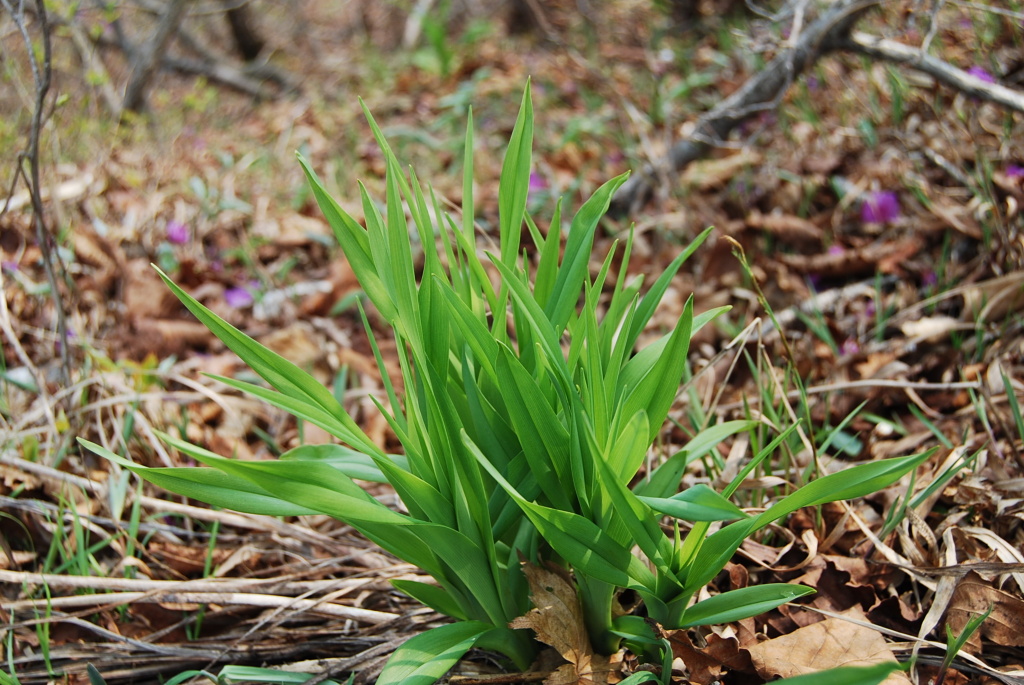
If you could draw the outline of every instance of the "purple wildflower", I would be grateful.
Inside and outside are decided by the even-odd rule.
[[[224,295],[225,300],[228,305],[234,308],[241,308],[249,306],[253,303],[254,299],[252,294],[249,289],[242,287],[235,287],[225,290]]]
[[[19,264],[14,261],[6,261],[0,262],[0,268],[7,272],[13,273],[19,271]]]
[[[934,270],[929,269],[924,271],[921,275],[921,281],[923,286],[928,287],[937,285],[938,281],[938,276]]]
[[[828,255],[833,256],[838,256],[844,254],[845,250],[842,246],[837,244],[834,244],[829,247],[827,251]]]
[[[971,67],[967,70],[968,74],[986,83],[995,83],[995,78],[988,71],[981,67],[976,65]]]
[[[861,219],[866,223],[891,223],[899,217],[900,211],[900,205],[897,193],[890,191],[876,191],[868,194],[861,208]]]
[[[1006,167],[1005,172],[1006,176],[1013,178],[1019,178],[1024,177],[1024,166],[1013,164],[1011,164]]]
[[[855,339],[849,338],[841,344],[840,351],[841,355],[846,356],[857,354],[860,350],[858,342]]]
[[[189,228],[184,224],[176,220],[172,220],[167,223],[166,232],[167,239],[170,243],[180,245],[188,242],[189,238]]]
[[[545,179],[537,172],[532,172],[529,177],[528,196],[530,202],[536,201],[541,194],[548,190],[549,185]]]

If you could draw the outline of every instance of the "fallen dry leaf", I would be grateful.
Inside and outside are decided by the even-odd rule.
[[[750,656],[759,675],[766,679],[803,675],[841,666],[865,666],[895,659],[881,634],[869,628],[835,618],[830,618],[749,648]],[[884,681],[884,685],[902,685],[910,682],[904,673],[900,672],[891,675]]]
[[[883,273],[900,273],[904,262],[919,252],[925,246],[920,239],[914,237],[902,240],[877,242],[866,246],[835,253],[823,253],[815,255],[783,254],[776,255],[777,260],[801,273],[821,273],[833,278],[857,275],[879,271]]]
[[[668,636],[673,652],[674,658],[682,660],[687,670],[689,681],[698,685],[708,685],[720,680],[724,672],[729,671],[751,672],[753,668],[747,651],[742,649],[736,637],[725,637],[712,633],[707,638],[707,645],[703,648],[699,648],[692,643],[686,631],[680,630]]]
[[[758,165],[763,157],[761,153],[745,147],[742,151],[722,158],[698,161],[688,167],[682,175],[681,179],[684,185],[701,190],[705,190],[719,186],[734,178],[741,170]]]
[[[607,683],[611,668],[607,657],[594,654],[590,645],[582,611],[576,591],[569,581],[557,573],[529,564],[524,564],[524,571],[531,589],[531,597],[535,607],[525,615],[514,620],[509,627],[531,629],[536,633],[538,640],[555,648],[568,663],[555,670],[544,681],[546,685],[600,685]]]
[[[925,317],[912,321],[908,321],[900,325],[901,331],[908,337],[930,342],[936,342],[945,338],[959,324],[958,320],[948,316],[939,315]]]
[[[824,237],[824,232],[819,226],[808,220],[793,215],[781,214],[764,214],[754,209],[747,217],[746,222],[749,227],[761,229],[786,241],[800,243],[820,243]]]
[[[981,637],[1003,647],[1024,647],[1024,632],[1020,631],[1024,623],[1024,601],[1015,595],[995,587],[972,570],[957,585],[948,609],[946,619],[947,625],[958,636],[972,616],[983,614],[991,606],[993,611],[964,647],[968,652],[976,654],[981,652]]]
[[[974,284],[964,290],[964,298],[965,308],[979,321],[997,321],[1003,318],[1008,314],[1018,312],[1024,305],[1024,271],[1017,271]]]

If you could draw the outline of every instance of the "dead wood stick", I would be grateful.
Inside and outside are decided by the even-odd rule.
[[[764,69],[753,76],[738,89],[697,121],[693,134],[675,144],[669,154],[668,165],[676,172],[703,156],[717,143],[726,139],[730,132],[745,120],[761,112],[774,108],[796,77],[823,54],[836,50],[857,19],[865,12],[878,4],[878,0],[837,0],[817,19],[804,29],[793,46],[780,53]],[[610,212],[619,216],[634,213],[649,197],[658,168],[656,164],[647,164],[640,172],[635,174],[620,187],[613,200]]]
[[[384,623],[398,619],[400,615],[388,612],[381,612],[312,599],[305,599],[253,593],[231,592],[122,592],[47,598],[35,600],[20,600],[3,603],[3,610],[10,612],[26,609],[58,609],[107,606],[116,606],[135,602],[236,605],[291,610],[318,614],[348,619],[370,624]]]
[[[140,111],[145,105],[145,96],[146,90],[160,64],[169,42],[173,36],[187,8],[188,0],[172,0],[162,15],[152,37],[142,49],[133,67],[132,75],[126,89],[123,105],[125,111]]]
[[[0,569],[0,583],[44,585],[52,589],[75,589],[110,590],[137,592],[195,592],[210,593],[251,592],[260,588],[266,588],[274,594],[282,596],[312,592],[363,589],[379,591],[392,591],[390,581],[395,579],[431,582],[431,577],[407,572],[412,568],[404,564],[400,567],[406,572],[392,576],[377,573],[372,577],[359,577],[321,580],[290,580],[278,578],[217,578],[180,581],[154,580],[143,578],[124,578],[56,575],[6,570]]]
[[[917,48],[861,32],[855,32],[841,39],[839,48],[866,55],[875,59],[898,63],[932,76],[937,80],[970,96],[991,101],[1019,112],[1024,112],[1024,93],[995,83],[990,83],[929,54]]]

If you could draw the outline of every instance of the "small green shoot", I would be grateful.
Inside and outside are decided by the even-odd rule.
[[[943,685],[947,672],[957,655],[974,634],[989,617],[994,608],[990,606],[983,614],[976,614],[969,619],[959,635],[955,635],[948,623],[945,627],[947,646],[943,660],[941,670],[935,685]]]

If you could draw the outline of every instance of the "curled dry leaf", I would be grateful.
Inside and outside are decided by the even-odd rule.
[[[681,180],[685,186],[700,190],[705,190],[723,185],[737,176],[739,172],[746,168],[754,167],[760,164],[762,160],[762,154],[749,148],[745,148],[739,152],[722,158],[698,161],[692,164],[683,172]]]
[[[958,326],[959,321],[949,316],[938,315],[934,316],[923,317],[914,321],[908,321],[900,325],[901,330],[908,338],[914,338],[929,342],[936,342],[947,337],[950,332]]]
[[[974,284],[964,290],[964,298],[965,308],[979,321],[997,321],[1012,313],[1019,312],[1024,306],[1024,271],[1016,271],[1011,273]]]
[[[531,589],[531,597],[535,608],[509,625],[513,628],[534,630],[538,640],[553,647],[568,662],[551,673],[544,681],[545,685],[602,685],[609,682],[611,668],[608,657],[594,654],[591,648],[579,600],[575,589],[571,583],[559,574],[530,564],[524,564],[524,571]]]
[[[896,660],[881,634],[869,628],[839,619],[831,618],[799,629],[791,633],[750,647],[748,651],[758,674],[765,679],[803,675],[841,666],[864,666]],[[901,671],[892,674],[884,681],[884,685],[902,685],[911,682]]]
[[[979,630],[968,641],[964,648],[969,652],[976,654],[981,652],[981,637],[1003,647],[1024,647],[1024,633],[1020,630],[1024,622],[1024,601],[1015,595],[995,587],[972,570],[957,585],[948,609],[946,620],[947,624],[954,634],[959,635],[973,616],[982,614],[991,607],[992,611],[988,619],[983,622]]]
[[[903,240],[878,242],[860,248],[844,250],[840,253],[822,253],[817,255],[781,254],[775,257],[784,264],[801,273],[823,273],[835,278],[866,274],[878,271],[885,273],[899,273],[903,262],[917,254],[924,246],[923,241],[915,236]]]
[[[747,217],[746,222],[749,227],[763,230],[787,242],[808,243],[820,243],[824,237],[824,232],[819,226],[812,222],[794,215],[774,214],[763,214],[755,209]]]

